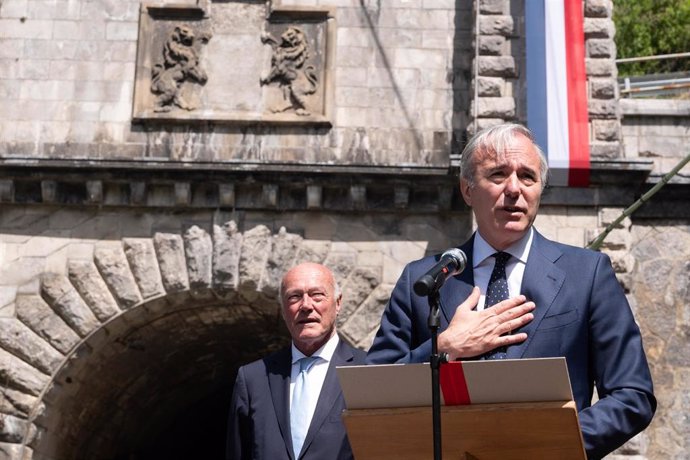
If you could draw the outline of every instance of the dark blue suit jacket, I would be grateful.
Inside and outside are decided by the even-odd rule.
[[[648,425],[656,409],[651,378],[639,331],[624,293],[615,276],[609,258],[605,254],[561,244],[546,239],[535,231],[522,282],[521,293],[536,304],[534,319],[519,331],[527,333],[528,339],[507,349],[507,359],[566,356],[574,398],[576,402],[586,450],[589,458],[600,458],[621,445]],[[407,265],[397,283],[368,356],[369,363],[393,363],[428,362],[431,351],[430,334],[427,325],[429,309],[427,298],[415,295],[411,285],[439,260],[437,256],[425,258]],[[474,285],[473,272],[471,267],[473,243],[472,238],[460,247],[467,255],[470,266],[461,274],[447,281],[440,291],[441,309],[441,331],[446,328],[457,306],[468,297]],[[594,384],[600,400],[591,405]]]
[[[273,460],[294,460],[290,429],[289,392],[291,365],[291,349],[287,348],[238,369],[232,400],[227,441],[227,459],[232,460],[258,459]],[[364,364],[366,355],[363,351],[355,349],[340,340],[332,358],[299,459],[309,460],[340,459],[352,459],[352,452],[341,417],[345,404],[335,367],[345,365]]]

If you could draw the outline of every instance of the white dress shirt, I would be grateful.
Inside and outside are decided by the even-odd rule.
[[[313,396],[308,399],[308,419],[310,424],[328,369],[331,360],[339,341],[337,332],[320,348],[311,356],[319,357],[310,368],[306,374],[306,383],[308,394]],[[296,379],[299,374],[300,370],[299,360],[305,356],[302,352],[297,349],[293,342],[292,347],[292,363],[290,381],[290,407],[292,407],[292,398]]]
[[[474,281],[475,286],[479,287],[481,291],[481,295],[477,307],[477,311],[483,310],[485,302],[486,292],[489,280],[495,264],[495,258],[491,256],[498,251],[491,246],[482,238],[481,234],[477,230],[473,244],[473,256],[472,261]],[[522,281],[527,260],[533,237],[533,229],[531,226],[529,231],[519,240],[502,251],[512,255],[506,266],[506,274],[510,297],[514,297],[520,294]]]

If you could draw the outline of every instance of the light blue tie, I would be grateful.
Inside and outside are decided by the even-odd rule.
[[[295,459],[297,459],[302,448],[309,426],[310,414],[308,401],[310,397],[306,383],[306,375],[311,367],[319,357],[304,357],[299,360],[300,370],[295,382],[293,390],[290,412],[290,417],[292,441]]]

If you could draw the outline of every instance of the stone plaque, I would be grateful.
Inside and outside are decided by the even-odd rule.
[[[270,7],[270,2],[242,1],[225,1],[197,5],[173,4],[141,5],[133,118],[134,122],[211,122],[233,124],[303,124],[330,125],[332,114],[333,73],[335,41],[335,22],[331,8]]]

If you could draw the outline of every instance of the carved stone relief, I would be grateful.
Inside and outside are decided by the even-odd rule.
[[[200,104],[200,98],[195,92],[195,85],[204,85],[208,78],[199,60],[199,52],[200,44],[206,44],[211,37],[211,32],[195,33],[191,27],[184,25],[177,25],[173,29],[163,47],[161,61],[155,64],[152,70],[151,81],[151,92],[156,95],[154,106],[154,112],[168,112],[175,106],[188,111],[197,109]]]
[[[294,110],[297,115],[306,116],[311,115],[307,108],[308,99],[317,91],[319,79],[314,65],[306,64],[310,56],[310,47],[304,32],[297,26],[288,26],[277,41],[269,32],[261,36],[262,42],[270,45],[272,49],[271,66],[270,72],[260,80],[261,85],[277,84],[282,91],[283,103],[274,105],[269,109],[275,113],[285,112]]]
[[[312,124],[329,126],[331,122],[333,85],[332,80],[333,55],[335,44],[335,25],[332,9],[320,7],[292,9],[258,1],[227,0],[193,5],[169,4],[141,5],[140,27],[133,115],[134,122],[176,121],[181,122],[209,122],[233,124]]]

